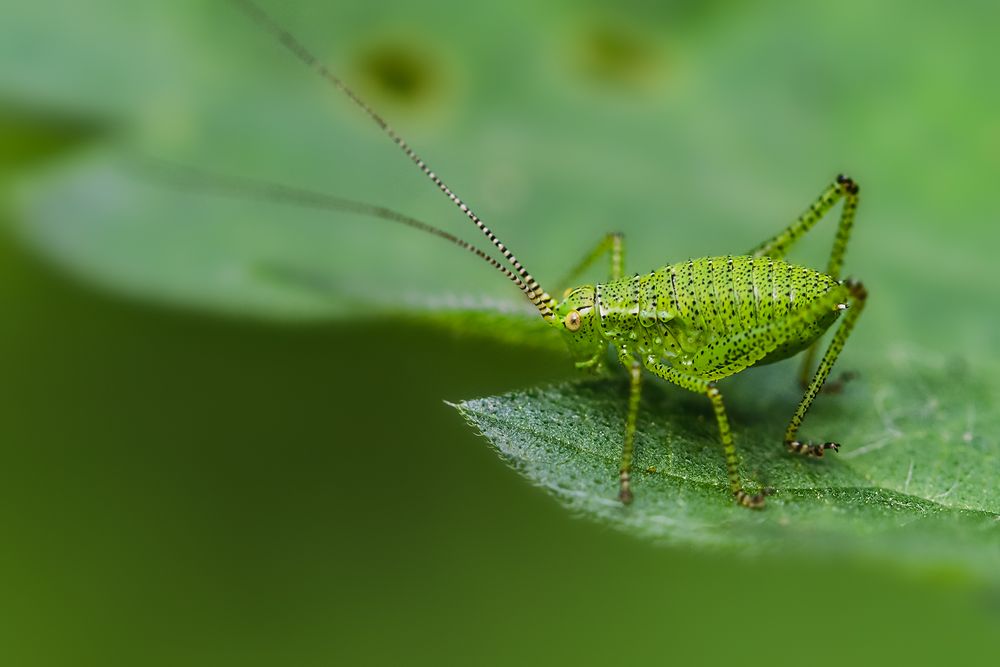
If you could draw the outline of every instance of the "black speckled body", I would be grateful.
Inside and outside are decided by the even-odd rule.
[[[631,503],[631,464],[643,369],[684,389],[707,396],[717,419],[731,491],[739,505],[761,508],[767,489],[751,495],[743,489],[731,429],[717,381],[753,366],[783,359],[805,350],[799,379],[806,390],[786,429],[784,443],[790,452],[817,457],[840,446],[834,442],[815,443],[799,440],[798,431],[811,404],[823,386],[867,300],[867,291],[859,281],[840,279],[840,273],[857,206],[859,188],[851,178],[840,174],[792,224],[744,255],[708,257],[668,265],[647,274],[622,278],[622,235],[611,234],[573,271],[575,275],[605,252],[611,253],[612,281],[567,290],[562,301],[554,304],[554,324],[560,326],[578,368],[600,368],[610,344],[630,376],[630,393],[620,474],[620,500]],[[823,272],[783,261],[787,251],[842,198],[844,202],[828,265]],[[813,355],[821,338],[837,319],[841,320],[817,368],[813,371]]]
[[[718,380],[754,365],[781,360],[811,346],[832,324],[840,312],[827,306],[832,297],[846,304],[849,292],[839,281],[824,273],[768,257],[724,256],[695,259],[666,266],[656,271],[594,286],[594,301],[598,331],[607,342],[643,360],[652,358],[706,380]],[[783,341],[776,349],[768,352],[767,338]],[[824,308],[814,307],[820,301]]]

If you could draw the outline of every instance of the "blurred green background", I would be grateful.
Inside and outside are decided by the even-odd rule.
[[[428,318],[385,317],[385,310],[422,310],[469,296],[518,303],[507,282],[438,241],[373,221],[208,197],[137,177],[130,161],[141,155],[242,176],[283,181],[382,204],[462,232],[468,225],[362,116],[224,2],[129,3],[95,0],[6,7],[0,29],[0,170],[5,191],[0,265],[0,426],[0,526],[0,660],[4,664],[330,664],[666,661],[939,661],[995,655],[1000,603],[997,585],[947,570],[900,572],[887,563],[743,557],[657,546],[574,517],[502,464],[445,402],[573,377],[565,356],[540,345],[509,345],[491,331],[462,336]],[[841,169],[861,181],[862,202],[847,265],[874,296],[843,363],[862,371],[896,349],[961,360],[987,394],[976,408],[988,424],[997,400],[996,180],[1000,138],[993,35],[1000,13],[992,3],[619,3],[320,3],[301,0],[268,8],[370,99],[542,279],[558,277],[607,230],[627,233],[630,271],[689,257],[746,250],[787,223]],[[261,276],[260,266],[303,270],[331,288],[323,293]],[[821,266],[835,225],[827,224],[795,259]]]

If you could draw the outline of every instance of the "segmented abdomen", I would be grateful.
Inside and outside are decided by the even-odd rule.
[[[667,338],[665,345],[669,348],[680,347],[689,351],[709,339],[728,336],[782,319],[791,312],[804,308],[839,283],[826,274],[779,260],[744,256],[724,256],[701,258],[666,266],[654,272],[597,286],[603,330],[611,337],[645,331],[650,339]]]
[[[664,267],[649,276],[656,300],[667,297],[676,316],[697,328],[723,335],[760,326],[779,319],[811,302],[839,283],[831,277],[807,268],[768,258],[736,257],[729,256],[696,259]],[[645,288],[639,298],[649,298],[650,291]]]

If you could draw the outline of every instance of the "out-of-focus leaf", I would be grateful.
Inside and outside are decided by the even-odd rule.
[[[712,3],[695,13],[680,3],[639,4],[622,13],[518,2],[469,7],[452,0],[415,5],[400,1],[368,5],[261,3],[388,118],[519,256],[547,287],[608,230],[627,232],[629,270],[646,270],[690,256],[737,252],[753,246],[795,216],[838,170],[849,170],[862,182],[863,198],[847,268],[870,283],[874,297],[865,328],[886,339],[915,336],[929,346],[949,335],[956,345],[984,345],[982,319],[997,311],[997,295],[977,278],[996,229],[991,220],[996,127],[990,30],[996,17],[988,2],[956,13],[945,6],[912,11],[907,3],[842,3],[817,7]],[[376,221],[207,197],[149,183],[121,155],[144,155],[234,175],[280,181],[388,206],[476,239],[476,231],[361,113],[227,3],[93,1],[82,21],[78,3],[21,3],[6,12],[0,28],[0,95],[101,117],[116,128],[106,145],[30,178],[20,200],[19,231],[30,244],[81,274],[118,289],[207,308],[275,317],[351,317],[367,314],[364,301],[315,298],[256,279],[255,266],[275,263],[303,270],[357,293],[482,296],[514,303],[521,297],[505,280],[439,241]],[[957,289],[983,307],[978,320],[950,293]],[[806,252],[820,265],[819,240]]]
[[[4,180],[7,175],[15,169],[23,169],[28,165],[45,160],[89,138],[93,138],[100,130],[96,125],[71,116],[63,117],[47,114],[38,110],[0,102],[0,146],[4,146],[0,158],[0,180]]]

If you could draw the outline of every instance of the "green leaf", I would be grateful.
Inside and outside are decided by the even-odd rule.
[[[922,568],[940,568],[995,579],[1000,558],[1000,499],[995,484],[1000,461],[996,414],[981,404],[981,388],[959,364],[928,361],[926,355],[898,352],[889,363],[865,369],[863,378],[850,384],[842,396],[820,396],[804,427],[809,434],[841,441],[841,453],[817,461],[786,453],[779,437],[796,401],[789,365],[761,370],[723,388],[742,459],[742,473],[749,486],[776,488],[762,512],[739,508],[730,498],[717,431],[706,399],[652,381],[645,384],[639,420],[633,481],[635,503],[626,507],[617,502],[617,477],[626,407],[627,382],[617,379],[573,383],[462,402],[456,406],[464,417],[488,439],[506,461],[575,512],[627,532],[672,543],[754,552],[798,550],[826,556],[865,556]]]
[[[842,454],[819,463],[790,459],[777,441],[796,399],[788,374],[766,369],[725,389],[749,480],[781,489],[763,513],[741,512],[727,498],[712,424],[700,399],[647,383],[640,439],[640,473],[634,507],[615,504],[614,477],[624,406],[621,383],[583,384],[468,403],[461,408],[523,471],[581,511],[658,539],[764,550],[795,542],[986,571],[997,558],[997,333],[1000,329],[1000,294],[991,275],[1000,241],[994,203],[1000,88],[994,85],[996,4],[913,9],[907,2],[767,3],[634,3],[626,10],[580,11],[569,3],[392,2],[382,3],[266,3],[271,11],[373,104],[482,216],[547,288],[609,230],[627,234],[627,270],[639,272],[689,257],[744,251],[787,224],[841,168],[862,183],[862,201],[845,268],[868,284],[872,299],[842,361],[865,373],[842,397],[822,397],[807,421],[808,432],[844,442]],[[504,279],[451,246],[380,221],[217,197],[170,187],[137,171],[135,157],[151,157],[232,175],[281,182],[384,205],[477,239],[468,223],[359,112],[225,3],[92,1],[82,22],[77,3],[15,3],[0,22],[0,97],[91,121],[103,131],[90,147],[22,176],[16,202],[16,230],[25,243],[67,270],[110,289],[210,310],[294,320],[402,316],[429,321],[447,330],[547,348],[560,345]],[[822,267],[834,225],[825,221],[792,260]],[[560,407],[579,418],[572,431],[554,417]]]
[[[838,170],[848,169],[862,182],[863,198],[847,268],[874,288],[869,319],[885,340],[918,334],[925,345],[958,331],[956,346],[974,344],[976,326],[952,326],[969,318],[962,300],[946,298],[955,287],[993,313],[998,299],[976,272],[997,234],[991,220],[997,90],[993,80],[992,15],[987,6],[955,13],[945,6],[914,13],[906,2],[738,7],[725,3],[649,3],[622,11],[581,12],[571,5],[518,2],[476,5],[445,0],[413,4],[397,0],[373,6],[336,3],[262,3],[378,109],[480,214],[547,287],[607,231],[626,232],[629,270],[643,271],[691,256],[741,252],[769,236],[805,207]],[[138,175],[132,156],[152,157],[237,176],[279,181],[388,206],[480,241],[472,227],[361,113],[227,3],[91,1],[85,21],[72,20],[79,8],[64,2],[16,4],[0,23],[0,96],[100,120],[107,128],[95,147],[27,177],[17,205],[18,232],[28,244],[77,274],[119,291],[211,309],[282,319],[352,318],[421,298],[482,297],[516,304],[519,294],[492,271],[437,240],[379,221],[183,192]],[[317,275],[340,290],[321,297],[263,279],[257,268],[276,264]],[[403,90],[394,63],[406,65]],[[820,266],[819,241],[808,251]],[[907,37],[933,34],[934,44]],[[921,320],[930,300],[935,316]]]

